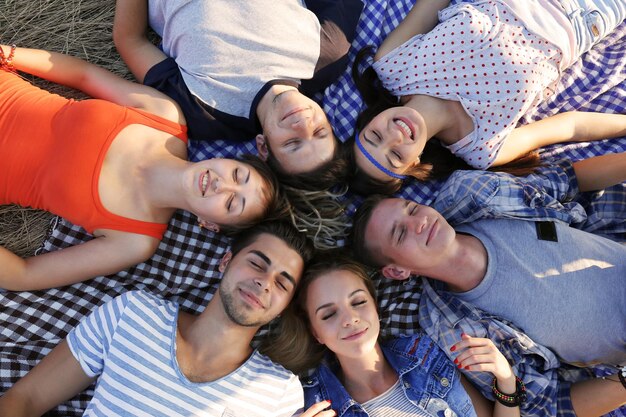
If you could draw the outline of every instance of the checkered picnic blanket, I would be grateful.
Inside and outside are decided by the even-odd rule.
[[[218,262],[230,243],[228,239],[199,228],[190,213],[180,211],[175,214],[155,255],[148,261],[111,276],[97,278],[71,286],[43,291],[17,293],[0,291],[0,393],[4,392],[65,337],[68,331],[97,306],[128,290],[142,289],[179,302],[185,310],[199,312],[210,299],[219,282]],[[558,93],[528,116],[526,120],[533,120],[564,110],[581,110],[626,113],[626,23],[566,72],[561,82]],[[409,333],[417,327],[418,279],[401,282],[377,279],[382,323],[388,334]],[[367,0],[350,56],[352,60],[361,46],[378,45],[390,30],[398,24],[411,7],[412,0]],[[362,104],[347,69],[345,74],[327,90],[323,98],[323,105],[339,137],[344,140],[352,134],[353,124]],[[544,152],[547,158],[568,157],[575,160],[603,153],[626,151],[626,138],[599,143],[554,147]],[[57,217],[51,226],[51,235],[42,247],[41,252],[53,251],[85,241],[91,238],[83,229]],[[194,161],[219,156],[227,157],[244,152],[255,153],[253,142],[237,146],[221,141],[210,144],[190,141],[190,155]],[[437,191],[438,183],[420,184],[414,183],[406,186],[400,195],[428,205]],[[55,409],[48,415],[80,416],[91,396],[89,390]],[[349,213],[355,206],[355,199],[346,203]]]

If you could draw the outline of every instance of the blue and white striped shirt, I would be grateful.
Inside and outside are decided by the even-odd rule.
[[[196,383],[189,381],[182,373],[176,360],[176,331],[179,305],[144,292],[134,291],[122,295],[101,306],[79,324],[68,336],[68,344],[73,355],[79,362],[84,372],[91,377],[99,376],[94,395],[84,415],[89,416],[137,416],[142,415],[170,417],[175,416],[291,416],[302,409],[303,393],[299,381],[292,373],[255,351],[246,362],[230,374],[212,382]]]

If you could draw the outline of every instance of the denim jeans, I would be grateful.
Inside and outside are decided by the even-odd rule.
[[[582,55],[593,47],[593,45],[613,31],[626,17],[626,0],[558,0],[572,24],[576,35],[576,43],[578,50],[578,56]]]

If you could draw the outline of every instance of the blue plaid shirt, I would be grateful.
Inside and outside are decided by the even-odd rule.
[[[523,177],[516,177],[508,174],[479,171],[455,171],[442,186],[438,195],[431,205],[441,213],[452,226],[486,218],[515,218],[534,221],[549,220],[559,220],[567,223],[576,228],[622,242],[626,241],[626,184],[619,184],[599,192],[587,193],[579,193],[578,183],[571,163],[567,160],[562,160],[539,169],[538,173]]]
[[[626,185],[622,184],[601,192],[580,195],[572,164],[564,160],[542,168],[538,173],[525,177],[515,177],[507,174],[476,171],[457,171],[444,183],[439,194],[432,204],[451,224],[456,225],[486,218],[515,218],[532,221],[539,220],[559,220],[586,231],[604,235],[616,241],[625,241],[626,221]],[[552,351],[535,343],[511,322],[489,313],[459,299],[445,290],[443,284],[423,279],[419,310],[419,324],[434,341],[446,352],[459,340],[462,332],[475,336],[490,338],[514,367],[514,372],[525,382],[528,396],[522,407],[522,415],[527,416],[575,416],[569,392],[570,381],[589,378],[593,374],[591,370],[576,368],[564,368]],[[494,399],[491,390],[492,376],[487,373],[463,372],[487,398]]]

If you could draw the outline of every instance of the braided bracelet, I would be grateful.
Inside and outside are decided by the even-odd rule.
[[[520,378],[516,376],[516,391],[512,394],[506,394],[500,391],[497,386],[497,380],[494,376],[492,383],[492,391],[497,401],[505,406],[510,407],[517,407],[521,405],[526,399],[526,389],[524,384]]]
[[[0,49],[0,68],[13,72],[15,71],[14,65],[13,64],[13,60],[15,52],[16,47],[15,43],[10,46],[10,52],[8,57],[6,57],[2,48],[1,46]]]

